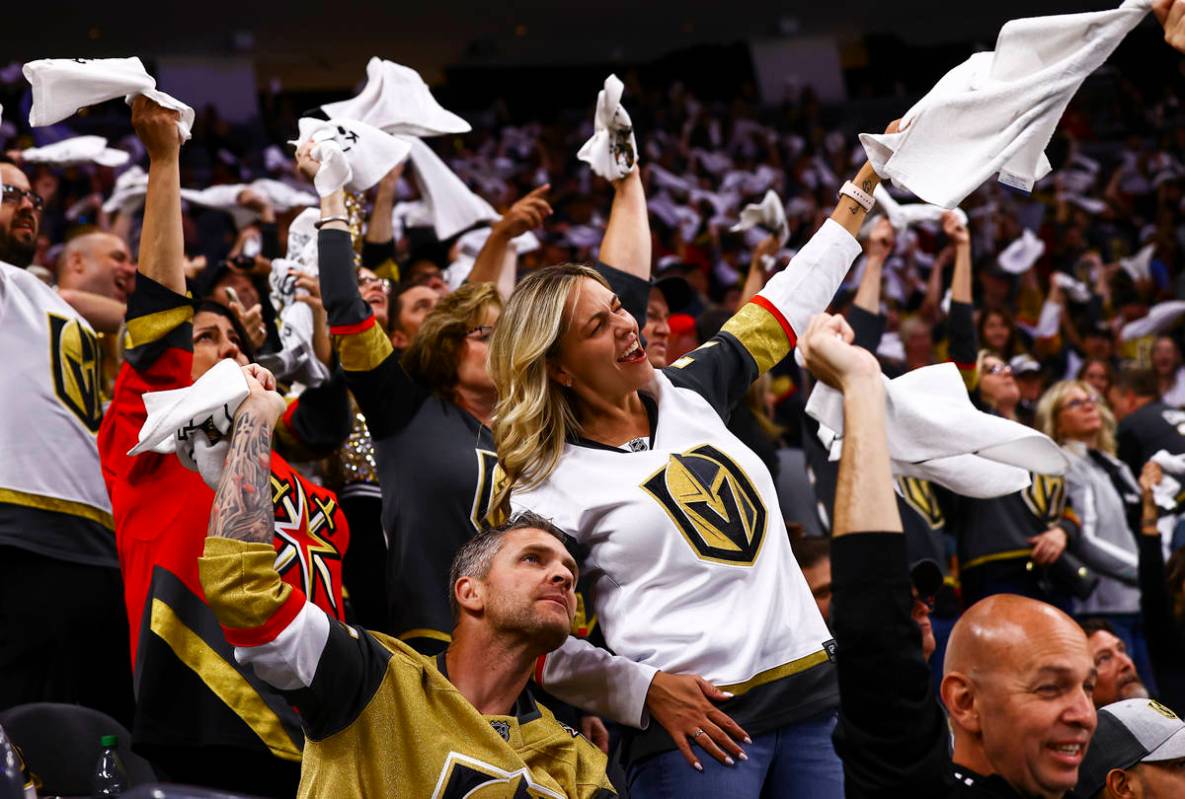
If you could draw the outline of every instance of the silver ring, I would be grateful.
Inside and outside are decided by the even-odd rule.
[[[693,735],[693,740],[696,740],[701,735],[705,734],[705,731],[701,728],[697,728],[696,732]]]

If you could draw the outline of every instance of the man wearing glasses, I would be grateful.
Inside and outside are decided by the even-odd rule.
[[[95,437],[101,417],[98,339],[92,327],[52,289],[27,270],[34,257],[44,203],[17,165],[0,163],[0,344],[5,360],[5,378],[0,384],[0,582],[0,710],[33,701],[78,703],[102,710],[127,723],[131,714],[131,683],[127,660],[127,625],[122,615],[122,592],[109,499],[102,479]]]

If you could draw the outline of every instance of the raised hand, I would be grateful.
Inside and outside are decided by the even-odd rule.
[[[842,316],[820,313],[811,318],[805,333],[799,337],[798,342],[806,367],[817,378],[833,388],[843,391],[859,380],[880,379],[880,366],[874,355],[867,350],[853,345],[854,332]]]
[[[527,232],[541,227],[545,219],[553,213],[552,209],[546,198],[546,193],[551,189],[548,183],[536,188],[513,204],[500,221],[493,226],[494,230],[507,238],[514,238]]]
[[[179,112],[168,109],[140,94],[134,98],[132,106],[132,123],[137,135],[145,147],[151,160],[156,160],[178,156],[182,141],[178,126]]]
[[[297,168],[301,175],[312,182],[320,168],[320,161],[312,156],[312,151],[316,143],[309,139],[299,146],[295,155]]]
[[[1185,0],[1155,0],[1152,9],[1157,19],[1164,26],[1165,40],[1171,47],[1185,54]]]
[[[970,235],[967,227],[953,211],[947,211],[943,216],[943,229],[947,236],[959,247],[970,245]]]

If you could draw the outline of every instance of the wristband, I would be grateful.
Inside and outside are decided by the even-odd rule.
[[[319,230],[326,224],[333,222],[341,222],[348,225],[350,220],[344,216],[332,216],[330,217],[320,219],[314,223],[315,229]]]
[[[862,190],[849,180],[844,183],[839,190],[838,194],[841,196],[847,196],[851,198],[867,212],[870,212],[875,203],[875,198],[870,194]]]

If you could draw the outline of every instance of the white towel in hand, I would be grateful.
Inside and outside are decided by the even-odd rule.
[[[135,213],[143,205],[147,191],[148,175],[138,166],[132,166],[121,174],[116,180],[112,193],[103,204],[102,210],[108,214],[117,212],[125,214]]]
[[[1045,243],[1030,230],[1026,228],[1020,237],[1009,244],[998,256],[998,264],[1005,271],[1011,274],[1022,274],[1030,269],[1034,264],[1045,252]]]
[[[420,190],[426,211],[431,218],[438,240],[443,241],[481,222],[498,220],[499,215],[489,203],[474,193],[429,146],[418,138],[404,138],[411,148],[410,160],[414,170],[413,177]]]
[[[1069,465],[1066,456],[1051,439],[1024,425],[976,410],[955,365],[950,362],[916,369],[886,383],[886,427],[893,474],[926,478],[965,496],[983,498],[1002,496],[1025,488],[1030,482],[1029,472],[1061,475]],[[831,459],[838,459],[842,441],[844,419],[842,394],[821,383],[815,385],[805,411],[820,423],[820,439],[831,448]]]
[[[472,128],[465,120],[440,106],[419,74],[411,68],[372,56],[367,66],[367,84],[357,96],[349,100],[325,104],[321,109],[331,118],[342,118],[359,120],[392,134],[399,134],[420,137],[469,132]]]
[[[330,378],[330,371],[316,356],[314,344],[314,322],[312,310],[306,303],[297,300],[302,295],[307,295],[307,291],[297,287],[296,281],[299,275],[317,276],[316,263],[309,265],[291,259],[273,259],[269,279],[271,302],[278,312],[279,336],[282,347],[278,352],[258,355],[258,363],[273,372],[277,379],[286,382],[296,382],[306,387],[317,387]]]
[[[204,189],[181,189],[181,197],[188,202],[207,207],[225,211],[233,217],[237,228],[241,228],[255,221],[259,217],[258,211],[239,205],[239,196],[245,190],[251,190],[267,199],[278,214],[297,207],[319,206],[319,200],[314,194],[297,190],[282,182],[268,179],[259,179],[249,184],[232,184],[212,186]]]
[[[638,157],[636,141],[631,120],[621,101],[624,86],[620,79],[611,74],[604,82],[604,88],[599,92],[594,120],[594,135],[579,149],[578,158],[590,165],[594,173],[608,180],[621,180],[636,168]]]
[[[789,237],[789,230],[785,210],[781,200],[775,191],[770,189],[765,194],[760,204],[749,204],[740,212],[740,220],[730,229],[734,232],[738,232],[761,226],[777,237],[779,247],[784,246]]]
[[[1058,271],[1051,274],[1051,282],[1061,288],[1070,301],[1080,304],[1089,303],[1091,296],[1091,292],[1084,283],[1063,272]]]
[[[930,92],[903,115],[899,133],[859,135],[876,173],[906,187],[927,202],[952,209],[994,174],[1007,185],[1027,191],[1051,169],[1044,151],[1069,101],[1087,76],[1100,66],[1150,9],[1153,0],[1127,0],[1116,10],[1008,21],[1001,29],[994,52],[977,53],[945,75]]]
[[[874,196],[878,205],[884,212],[893,228],[899,232],[915,225],[926,223],[934,223],[941,224],[943,216],[949,210],[939,206],[926,203],[900,204],[881,183],[874,188]],[[964,226],[968,223],[967,215],[962,209],[957,207],[952,210]]]
[[[183,141],[189,140],[195,115],[191,107],[156,89],[156,81],[148,74],[138,57],[94,59],[42,59],[26,63],[22,72],[32,87],[33,102],[29,115],[29,124],[34,127],[51,125],[75,114],[79,109],[124,96],[130,106],[133,96],[142,95],[169,109],[179,112],[178,126]]]
[[[355,191],[366,191],[376,184],[394,167],[408,156],[410,146],[406,140],[394,136],[366,123],[350,119],[320,120],[306,117],[299,120],[299,135],[297,140],[289,142],[298,147],[311,138],[316,144],[311,154],[321,163],[313,183],[320,196],[324,198],[345,187]]]
[[[69,138],[41,147],[28,148],[20,152],[22,162],[64,166],[92,162],[103,166],[118,167],[127,163],[131,156],[125,151],[107,147],[107,140],[100,136],[91,136],[87,135]]]
[[[1162,477],[1160,483],[1154,487],[1153,493],[1156,504],[1165,510],[1174,511],[1178,508],[1176,499],[1182,487],[1181,482],[1175,478],[1185,475],[1185,454],[1174,455],[1163,449],[1155,453],[1150,460],[1162,467]]]
[[[1151,263],[1156,247],[1155,242],[1144,246],[1134,255],[1120,259],[1120,265],[1136,283],[1151,280]]]
[[[136,455],[149,451],[165,454],[175,451],[178,445],[183,445],[199,431],[206,430],[216,435],[228,433],[237,408],[249,393],[248,385],[239,365],[230,359],[223,359],[217,363],[189,387],[157,392],[148,392],[143,395],[147,416],[138,436],[138,442],[127,454]]]
[[[1158,334],[1171,328],[1185,313],[1185,300],[1169,300],[1157,304],[1151,307],[1147,315],[1124,325],[1120,332],[1120,341],[1129,341],[1147,336]]]

